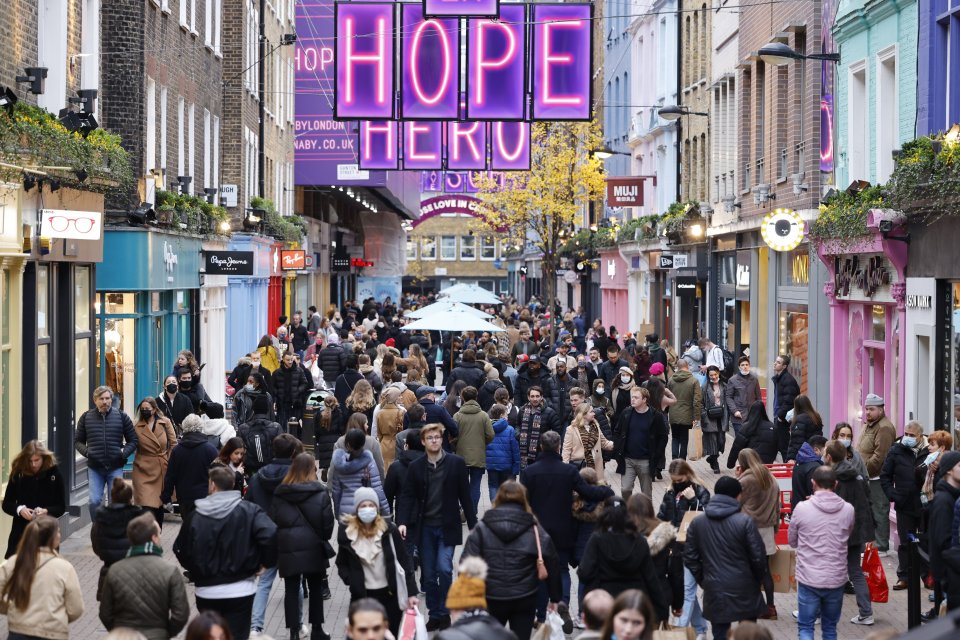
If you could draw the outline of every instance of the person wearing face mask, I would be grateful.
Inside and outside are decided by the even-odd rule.
[[[835,426],[830,439],[836,440],[846,448],[847,452],[847,459],[853,466],[857,473],[865,479],[869,478],[866,465],[859,451],[853,445],[853,429],[851,425],[845,422],[839,422]]]
[[[606,390],[606,384],[602,379],[598,378],[592,382],[592,393],[589,399],[590,404],[596,409],[601,409],[607,417],[608,421],[612,420],[615,414],[611,403],[609,399],[605,394]]]
[[[352,509],[342,517],[343,525],[339,528],[336,564],[340,578],[349,587],[351,603],[364,598],[372,598],[385,606],[391,632],[398,635],[402,614],[398,602],[398,593],[408,593],[407,607],[417,607],[418,603],[415,573],[403,539],[395,524],[380,514],[380,498],[374,490],[368,487],[358,487],[351,496]],[[406,585],[397,584],[397,565],[405,572]]]
[[[917,532],[920,524],[922,505],[920,500],[922,481],[918,479],[918,468],[922,465],[928,454],[926,440],[923,435],[923,427],[917,421],[910,421],[904,428],[903,436],[890,449],[884,461],[880,474],[880,483],[886,498],[893,502],[897,517],[897,532],[901,543],[898,549],[897,583],[893,587],[894,591],[907,589],[908,567],[907,559],[909,534]],[[920,576],[926,576],[928,568],[921,558]]]
[[[726,385],[726,402],[735,434],[739,433],[742,424],[747,416],[747,412],[753,404],[761,399],[760,386],[756,375],[751,372],[750,359],[743,355],[738,362],[739,373],[731,377]]]
[[[620,415],[624,410],[630,406],[630,391],[635,385],[632,371],[630,370],[629,366],[624,366],[620,368],[618,375],[612,382],[613,388],[610,395],[611,401],[615,415]]]
[[[132,480],[134,489],[134,503],[152,512],[158,524],[162,527],[164,514],[162,507],[161,493],[171,451],[178,441],[172,423],[161,413],[154,398],[146,397],[139,404],[138,419],[134,425],[138,441],[138,445],[133,464]]]
[[[268,388],[272,388],[272,373],[266,368],[261,366],[261,355],[257,350],[241,358],[237,365],[228,377],[227,382],[235,391],[239,391],[243,386],[252,373],[259,373],[263,378]]]
[[[254,413],[253,406],[255,400],[260,397],[265,398],[268,409],[267,414],[270,420],[274,420],[274,403],[272,394],[268,392],[268,387],[263,376],[257,372],[253,372],[246,380],[245,384],[234,396],[233,420],[236,427],[251,421]]]
[[[172,375],[165,379],[162,393],[155,399],[159,410],[172,424],[178,438],[182,435],[181,425],[185,417],[194,411],[191,400],[186,396],[179,393],[179,386],[176,376]]]
[[[200,408],[202,403],[211,401],[202,384],[195,377],[192,371],[187,368],[180,368],[177,376],[178,382],[179,392],[184,395],[191,401],[193,409],[193,413],[200,413]]]

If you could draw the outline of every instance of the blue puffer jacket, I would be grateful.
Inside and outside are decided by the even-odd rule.
[[[355,458],[350,459],[346,449],[336,449],[333,454],[332,465],[336,471],[331,484],[335,512],[337,517],[355,513],[353,498],[354,492],[362,486],[369,486],[377,493],[380,504],[380,513],[388,516],[391,512],[385,495],[378,468],[371,453],[365,450]]]
[[[500,418],[492,424],[495,435],[494,440],[486,446],[486,469],[497,471],[509,471],[516,475],[520,473],[520,457],[519,444],[514,429],[505,418]]]
[[[126,414],[114,408],[110,408],[105,416],[98,409],[94,408],[82,414],[77,423],[74,443],[76,451],[87,458],[88,466],[99,471],[113,470],[123,467],[127,459],[138,449],[138,438],[131,420]]]

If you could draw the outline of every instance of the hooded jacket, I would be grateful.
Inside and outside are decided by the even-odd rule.
[[[456,445],[456,454],[464,458],[468,467],[484,469],[486,465],[486,446],[494,441],[495,434],[489,417],[481,408],[476,400],[471,400],[463,404],[454,417],[458,425],[459,435]]]
[[[922,481],[918,481],[915,472],[917,467],[923,463],[928,453],[925,440],[922,438],[915,449],[902,444],[902,438],[889,449],[882,466],[879,479],[885,495],[894,505],[896,512],[919,516],[921,511],[921,504],[920,497],[922,485]]]
[[[448,628],[438,633],[435,640],[516,640],[517,636],[513,631],[507,629],[495,618],[484,609],[476,609],[465,613],[460,617]]]
[[[479,390],[486,379],[482,363],[474,362],[462,362],[449,374],[445,387],[448,394],[456,381],[461,380],[465,382],[467,386],[472,386]]]
[[[345,366],[347,355],[343,347],[338,344],[329,343],[317,352],[317,362],[325,382],[329,386],[333,386],[336,382],[339,376],[345,372]]]
[[[276,488],[269,513],[277,526],[278,572],[281,577],[311,573],[324,573],[329,566],[329,559],[325,551],[333,533],[335,520],[330,500],[324,485],[319,480],[294,484],[282,484]]]
[[[544,403],[553,409],[559,415],[561,400],[554,380],[545,366],[541,366],[535,375],[527,363],[520,367],[516,387],[514,398],[518,404],[526,404],[528,400],[528,392],[531,386],[539,386],[542,390]]]
[[[793,407],[795,399],[800,393],[800,388],[795,378],[788,370],[784,369],[781,373],[772,376],[771,380],[774,384],[774,421],[778,423],[786,423],[786,415]]]
[[[160,499],[163,504],[169,503],[175,490],[179,504],[190,506],[196,501],[207,496],[209,479],[208,474],[210,465],[217,457],[219,452],[201,431],[187,432],[179,443],[171,452]]]
[[[231,438],[236,436],[236,430],[231,423],[222,417],[217,419],[207,419],[202,422],[201,430],[204,435],[208,436],[212,444],[219,449]],[[216,438],[216,442],[213,442],[214,438]]]
[[[875,526],[867,481],[849,460],[842,460],[834,468],[838,481],[835,493],[854,507],[855,523],[848,542],[848,546],[858,546],[875,539]],[[946,535],[949,541],[949,528]],[[960,496],[960,490],[956,491]],[[952,513],[952,501],[950,507]]]
[[[659,587],[661,583],[645,536],[634,533],[616,532],[603,530],[598,527],[589,540],[578,570],[578,575],[588,591],[599,588],[608,591],[614,598],[622,592],[631,589],[639,589],[650,597],[658,619],[666,619],[670,599]]]
[[[646,537],[647,544],[654,563],[657,576],[663,596],[670,604],[670,609],[681,609],[683,605],[684,593],[684,574],[681,554],[673,552],[677,529],[667,522],[660,522]]]
[[[807,499],[813,492],[811,481],[813,472],[819,467],[823,465],[823,461],[809,443],[804,443],[798,453],[793,471],[791,501],[791,508],[795,509],[798,504]]]
[[[268,514],[270,514],[274,495],[289,470],[293,460],[289,458],[274,458],[271,462],[259,469],[257,473],[251,476],[248,488],[244,498],[255,503]]]
[[[549,573],[547,584],[551,601],[559,601],[562,593],[559,560],[552,540],[546,530],[537,523],[534,516],[515,503],[508,503],[488,510],[467,538],[463,548],[462,557],[475,556],[481,557],[487,562],[486,595],[488,599],[507,601],[520,599],[536,593],[540,582],[537,576],[537,550],[533,527],[538,527],[542,555]]]
[[[505,384],[499,379],[487,379],[478,390],[478,403],[484,411],[489,411],[494,403],[494,396],[498,388],[505,388]]]
[[[792,514],[788,535],[789,545],[797,549],[796,577],[798,582],[810,587],[825,589],[832,589],[844,585],[847,580],[846,572],[836,570],[846,563],[848,542],[855,523],[854,507],[831,490],[819,490],[807,500],[797,505]]]
[[[515,429],[509,424],[506,418],[501,418],[491,424],[495,437],[486,447],[486,469],[496,471],[509,472],[515,475],[519,474],[520,468],[520,451]]]
[[[715,495],[705,509],[705,515],[694,519],[689,526],[683,553],[684,563],[704,591],[703,600],[703,616],[713,623],[725,623],[757,618],[758,614],[767,609],[761,590],[761,585],[768,563],[764,544],[752,519],[742,512],[738,500],[724,495]],[[837,572],[838,575],[846,576],[846,572]]]
[[[263,414],[254,414],[250,421],[240,425],[237,432],[244,442],[245,450],[244,463],[246,472],[252,475],[273,459],[272,442],[281,432],[281,426]]]
[[[673,375],[668,386],[669,390],[673,393],[677,401],[670,408],[670,423],[678,425],[692,425],[694,421],[699,421],[703,410],[702,391],[698,381],[688,370],[679,370]]]
[[[367,486],[373,489],[378,495],[381,515],[387,515],[391,513],[385,494],[378,469],[372,454],[364,449],[358,456],[351,459],[345,449],[336,449],[332,458],[332,466],[336,471],[336,475],[330,479],[330,484],[336,516],[355,513],[353,498],[354,491],[362,486]]]

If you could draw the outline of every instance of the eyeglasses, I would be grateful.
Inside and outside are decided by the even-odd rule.
[[[442,441],[443,437],[440,435],[435,435],[433,436],[429,436],[425,437],[425,441]]]
[[[49,216],[50,227],[57,232],[63,232],[67,230],[72,223],[77,232],[82,233],[89,233],[93,228],[96,221],[92,218],[69,218],[65,216]]]

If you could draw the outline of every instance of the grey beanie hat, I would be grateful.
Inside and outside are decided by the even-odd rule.
[[[377,505],[378,509],[380,504],[379,498],[376,492],[371,487],[358,487],[354,493],[354,512],[363,501],[370,501]]]

